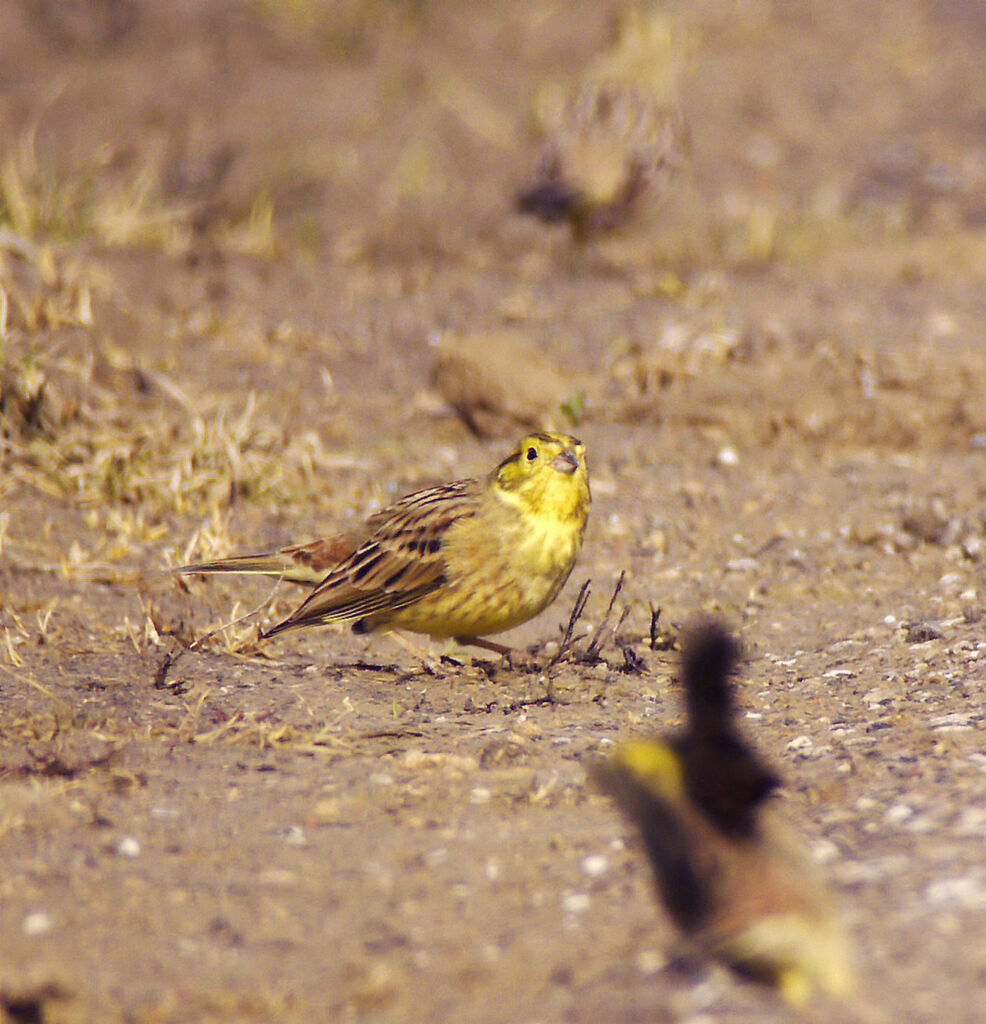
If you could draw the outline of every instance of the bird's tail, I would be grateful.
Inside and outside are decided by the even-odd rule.
[[[721,623],[707,620],[693,626],[685,640],[682,653],[682,672],[691,732],[696,733],[732,733],[733,700],[729,677],[739,656],[738,645]]]
[[[518,194],[516,198],[517,207],[521,212],[533,214],[546,223],[555,223],[563,221],[570,217],[579,199],[579,193],[574,190],[563,182],[548,180],[534,185]]]
[[[282,579],[288,582],[310,586],[314,586],[321,582],[332,568],[353,551],[356,545],[355,533],[341,533],[331,537],[264,553],[239,556],[181,566],[172,571],[181,574],[194,574],[233,573],[263,575]]]
[[[286,551],[264,553],[239,556],[181,566],[172,571],[182,575],[232,573],[261,575],[283,579],[289,582],[309,585],[313,585],[321,580],[325,572],[315,573],[310,565],[301,564]]]

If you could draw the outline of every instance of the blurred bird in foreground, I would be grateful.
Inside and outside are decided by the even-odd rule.
[[[574,90],[541,119],[547,135],[535,182],[517,196],[518,208],[548,222],[568,221],[578,242],[594,234],[611,230],[628,220],[644,203],[657,203],[666,194],[677,171],[685,164],[688,136],[678,110],[677,90],[681,45],[666,15],[631,10],[624,16],[616,44],[597,58]]]
[[[402,629],[471,644],[509,656],[512,649],[482,638],[524,623],[544,610],[557,596],[573,568],[581,546],[591,498],[583,443],[573,437],[552,433],[533,433],[523,438],[516,449],[483,479],[466,479],[412,493],[370,517],[352,533],[259,555],[250,555],[182,566],[176,573],[255,573],[315,586],[311,594],[295,612],[262,635],[266,638],[295,627],[349,621],[355,633]]]
[[[848,996],[851,985],[847,942],[836,914],[795,839],[772,820],[761,805],[782,782],[735,730],[733,702],[728,677],[737,656],[736,644],[720,626],[710,623],[694,630],[683,651],[683,672],[688,718],[686,729],[675,735],[628,741],[618,746],[611,760],[595,766],[595,778],[640,830],[664,906],[696,950],[718,956],[742,974],[776,986],[792,1006],[803,1007],[816,989],[836,998]]]

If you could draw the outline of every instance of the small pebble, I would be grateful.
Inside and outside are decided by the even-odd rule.
[[[285,829],[283,834],[285,842],[290,845],[297,846],[303,846],[307,845],[307,840],[302,828],[298,826],[290,826]]]
[[[581,865],[584,873],[591,878],[598,878],[607,872],[609,868],[609,860],[604,854],[594,854],[584,858]]]
[[[469,800],[470,804],[479,805],[489,803],[492,797],[491,791],[484,787],[477,787],[470,791]]]
[[[912,808],[905,804],[899,803],[888,808],[884,816],[885,820],[890,824],[898,824],[905,821],[912,816],[914,812]]]
[[[657,950],[643,950],[637,955],[635,963],[637,970],[642,974],[646,976],[654,975],[664,969],[668,965],[668,960],[666,956]]]
[[[934,904],[955,903],[967,908],[979,908],[986,907],[986,889],[979,879],[967,876],[940,880],[929,884],[924,892],[928,901]]]
[[[49,915],[43,911],[39,911],[28,914],[23,921],[23,931],[26,936],[38,936],[46,933],[51,930],[53,923]]]
[[[574,915],[581,914],[589,909],[591,901],[589,895],[585,893],[574,892],[565,894],[562,899],[562,905],[565,912]]]
[[[838,860],[840,856],[840,852],[838,847],[833,841],[823,838],[817,840],[811,844],[810,849],[811,858],[813,862],[820,865],[824,865],[832,863]]]
[[[121,856],[132,858],[139,856],[141,849],[139,842],[133,837],[128,836],[121,839],[117,846],[117,853]]]
[[[973,724],[980,716],[978,712],[971,711],[969,712],[953,712],[943,715],[930,717],[928,721],[930,726],[936,731],[944,731],[965,730],[973,728]]]
[[[978,535],[972,534],[962,539],[960,545],[965,556],[971,560],[977,561],[982,558],[984,550],[984,539]]]

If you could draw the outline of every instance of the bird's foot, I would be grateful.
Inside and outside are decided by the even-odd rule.
[[[506,660],[509,667],[513,670],[526,673],[539,671],[540,667],[536,661],[528,652],[492,641],[481,637],[456,637],[456,642],[464,646],[472,646],[498,654]]]

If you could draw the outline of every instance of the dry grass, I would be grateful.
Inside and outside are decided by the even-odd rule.
[[[93,508],[89,526],[102,526],[112,540],[88,558],[68,555],[63,570],[96,557],[112,561],[126,556],[137,543],[148,544],[163,537],[162,516],[182,513],[208,515],[234,499],[261,501],[282,490],[304,488],[322,453],[313,434],[292,440],[250,395],[240,408],[198,400],[157,370],[141,367],[132,353],[108,339],[93,315],[94,296],[113,306],[113,286],[94,260],[81,265],[69,255],[71,240],[82,239],[109,247],[162,249],[173,254],[187,251],[195,231],[196,206],[168,195],[169,152],[162,139],[145,148],[139,164],[125,161],[119,152],[100,151],[67,175],[42,167],[35,154],[36,124],[0,166],[0,469],[0,496],[23,487]],[[273,239],[273,206],[261,195],[242,218],[220,217],[213,227],[219,244],[228,250],[258,254],[270,252]],[[166,397],[164,420],[144,397],[152,391]]]
[[[187,198],[171,182],[181,175],[182,155],[174,140],[162,133],[147,140],[137,155],[121,145],[103,145],[67,172],[46,165],[38,158],[35,145],[41,118],[22,134],[0,167],[0,229],[27,246],[39,243],[54,244],[84,240],[112,248],[156,248],[174,256],[187,252],[198,234],[208,229],[230,251],[269,255],[274,247],[273,206],[269,197],[261,191],[245,210],[228,209],[216,196],[224,171],[217,165],[198,190],[186,188]]]
[[[266,506],[308,498],[316,492],[318,479],[340,461],[313,430],[294,433],[285,412],[271,409],[251,393],[237,403],[210,395],[193,395],[161,371],[139,365],[136,357],[118,348],[93,326],[92,295],[111,302],[111,294],[54,249],[0,237],[0,294],[4,299],[0,353],[0,497],[25,489],[81,507],[95,547],[85,551],[78,543],[61,550],[42,537],[13,543],[9,518],[2,519],[0,541],[12,555],[58,571],[66,578],[124,561],[165,539],[176,516],[193,516],[200,523],[191,544],[185,544],[180,558],[209,557],[227,549],[226,515],[235,502]]]

